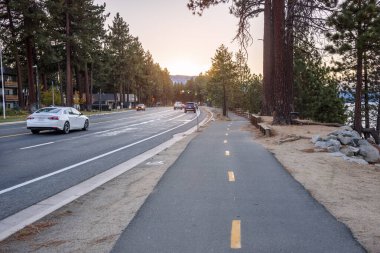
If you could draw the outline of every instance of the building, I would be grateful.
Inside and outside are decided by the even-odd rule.
[[[126,108],[130,108],[135,106],[137,102],[137,97],[133,94],[125,94],[125,97],[127,101],[127,96],[129,96],[129,105],[121,103],[121,95],[118,93],[115,94],[111,93],[100,93],[102,94],[96,93],[98,94],[92,94],[92,102],[93,100],[92,108],[96,110],[102,106],[102,110],[104,110],[119,109],[123,107]]]
[[[18,94],[18,90],[17,75],[8,68],[3,68],[3,76],[5,87],[4,85],[5,100],[5,104],[6,108],[11,109],[17,108],[19,107]],[[0,89],[1,99],[0,97],[1,104],[0,102],[0,107],[2,107],[3,102],[3,98],[2,89]],[[0,82],[2,86],[1,80],[0,76]]]

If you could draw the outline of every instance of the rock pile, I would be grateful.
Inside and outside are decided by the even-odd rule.
[[[350,127],[344,126],[333,132],[324,137],[318,136],[314,136],[311,141],[313,142],[317,151],[326,151],[332,153],[338,152],[342,153],[345,157],[364,160],[369,163],[375,163],[380,161],[380,157],[379,150],[376,148],[366,140],[362,139],[360,135]]]

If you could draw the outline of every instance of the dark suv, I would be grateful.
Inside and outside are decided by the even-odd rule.
[[[193,111],[195,114],[197,109],[198,108],[196,103],[194,102],[187,102],[184,109],[185,114],[187,111]]]

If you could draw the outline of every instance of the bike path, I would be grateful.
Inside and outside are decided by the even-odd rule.
[[[170,167],[134,218],[121,235],[111,252],[167,253],[172,252],[202,252],[332,252],[336,253],[365,252],[346,226],[335,219],[327,210],[311,197],[303,187],[290,176],[272,154],[254,142],[251,133],[242,129],[249,123],[241,117],[231,115],[231,121],[215,121],[192,141],[174,164]]]

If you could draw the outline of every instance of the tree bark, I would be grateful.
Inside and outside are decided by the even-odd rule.
[[[31,110],[34,103],[35,105],[36,101],[36,90],[34,86],[35,84],[34,85],[33,65],[33,50],[32,39],[30,36],[26,38],[26,42],[27,60],[28,82],[28,91],[29,89],[28,98],[28,104],[29,110]]]
[[[226,87],[225,83],[223,80],[223,116],[227,116],[227,102]]]
[[[86,110],[89,111],[91,110],[91,103],[90,88],[88,68],[87,64],[86,62],[84,66],[85,68],[84,72],[85,78],[84,85],[84,89],[86,101]]]
[[[69,8],[70,0],[65,0],[66,8],[67,8],[66,13],[66,64],[66,105],[68,106],[72,106],[73,104],[73,89],[72,84],[71,57],[71,52],[70,31],[70,18],[68,10]]]
[[[285,77],[284,70],[285,72],[284,59],[284,53],[285,17],[285,4],[284,0],[277,0],[273,2],[273,13],[274,35],[274,73],[275,71],[274,79],[274,89],[275,105],[273,119],[273,124],[277,124],[282,125],[291,123],[289,97],[289,89],[286,85],[285,81]]]
[[[273,62],[273,28],[272,11],[272,7],[271,0],[265,0],[264,17],[264,27],[263,50],[263,92],[264,90],[263,102],[261,110],[261,114],[268,116],[272,115],[274,105],[273,92],[274,94],[273,83],[273,77],[274,71]]]
[[[294,83],[294,72],[293,74],[294,68],[294,16],[295,0],[288,0],[287,16],[286,21],[286,35],[285,60],[285,84],[288,89],[288,95],[289,101],[288,101],[291,111],[294,111],[294,93],[293,89]]]
[[[365,128],[370,128],[370,124],[369,113],[370,109],[369,108],[369,96],[368,94],[369,90],[368,83],[368,63],[366,54],[364,52],[364,102],[365,120]]]

